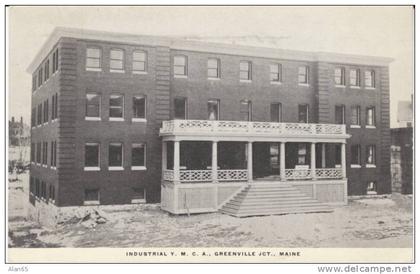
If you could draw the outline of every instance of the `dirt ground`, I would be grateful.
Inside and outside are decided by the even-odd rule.
[[[362,199],[349,201],[347,206],[336,207],[332,213],[298,214],[259,217],[237,218],[218,213],[202,214],[187,216],[173,216],[161,210],[158,205],[140,205],[136,210],[115,211],[106,213],[107,222],[90,229],[80,223],[72,223],[58,225],[54,228],[46,228],[28,220],[24,214],[27,201],[27,174],[22,174],[19,182],[9,183],[9,223],[9,247],[291,247],[412,247],[413,229],[412,196],[393,194],[391,198]]]

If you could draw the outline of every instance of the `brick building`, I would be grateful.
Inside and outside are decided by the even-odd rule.
[[[53,32],[28,69],[33,76],[32,107],[30,199],[36,212],[58,211],[76,206],[128,204],[161,202],[162,208],[173,213],[207,212],[218,210],[259,183],[260,190],[279,192],[289,191],[324,204],[345,204],[349,195],[381,194],[390,192],[389,72],[389,58],[306,52],[199,42],[158,37],[58,28]],[[291,188],[281,190],[282,185]]]

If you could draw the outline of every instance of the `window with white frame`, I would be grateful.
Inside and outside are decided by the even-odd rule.
[[[339,106],[335,106],[335,123],[338,124],[345,124],[345,106],[343,105],[337,105]]]
[[[53,73],[55,73],[58,69],[58,63],[59,59],[58,52],[58,48],[54,51],[53,56],[52,72]]]
[[[142,121],[146,119],[146,96],[142,95],[138,95],[133,97],[133,121]]]
[[[85,146],[85,170],[99,170],[100,168],[100,147],[99,143],[86,143]]]
[[[307,165],[309,164],[308,149],[308,145],[305,143],[299,143],[298,146],[298,160],[297,164],[300,165]]]
[[[360,115],[360,106],[352,106],[351,109],[351,125],[360,126],[361,122]]]
[[[84,196],[84,203],[85,205],[94,204],[98,204],[100,203],[100,199],[99,188],[92,188],[88,189],[85,189]]]
[[[374,127],[376,123],[375,111],[375,107],[368,107],[366,110],[366,125],[369,126]]]
[[[109,114],[110,120],[123,120],[124,118],[124,96],[120,94],[112,94],[114,95],[110,95],[109,106]]]
[[[337,68],[335,68],[334,73],[334,77],[335,85],[342,86],[346,85],[345,84],[345,68],[341,67]]]
[[[187,119],[188,115],[187,114],[187,98],[186,98],[176,97],[178,98],[174,98],[174,119]]]
[[[270,64],[270,81],[273,82],[278,82],[278,83],[282,81],[282,65],[280,64]]]
[[[109,156],[108,154],[109,160],[109,167],[110,169],[115,168],[122,169],[123,167],[123,144],[121,143],[110,143],[109,146]]]
[[[102,57],[102,51],[100,48],[88,47],[86,50],[86,70],[99,71],[101,71],[102,67],[101,61]]]
[[[38,87],[40,87],[43,83],[43,68],[41,67],[38,72]]]
[[[213,78],[217,79],[220,78],[220,60],[216,58],[212,58],[208,59],[208,78]]]
[[[241,61],[240,64],[240,80],[244,80],[248,81],[252,80],[252,63],[249,61]]]
[[[307,104],[300,104],[298,107],[298,119],[299,123],[308,123],[309,121],[309,105]]]
[[[273,103],[271,104],[270,105],[270,121],[273,122],[282,122],[282,107],[281,103]]]
[[[366,164],[369,165],[373,166],[376,165],[376,146],[374,145],[368,145],[366,148]]]
[[[372,70],[368,70],[366,71],[365,72],[365,87],[370,88],[375,88],[375,72]]]
[[[143,143],[133,143],[132,146],[131,151],[132,157],[132,161],[131,166],[132,164],[132,169],[145,169],[146,165],[146,145]]]
[[[351,148],[351,165],[354,166],[360,166],[361,164],[361,150],[360,145],[352,145]]]
[[[350,86],[353,87],[360,87],[360,82],[361,84],[360,77],[360,69],[351,69],[350,72],[349,78],[350,82]]]
[[[309,84],[309,67],[307,66],[300,66],[298,69],[298,83],[301,84],[305,84],[303,85]]]
[[[252,104],[250,100],[241,100],[240,103],[240,112],[241,120],[246,121],[251,121],[252,119]]]
[[[100,95],[96,93],[87,93],[86,96],[86,112],[85,116],[87,120],[100,120],[101,118],[101,95]]]
[[[120,49],[111,49],[110,52],[110,71],[113,72],[123,72],[124,70],[124,50]]]
[[[173,67],[175,77],[176,76],[187,76],[187,57],[182,55],[176,55],[178,56],[174,56],[174,62]]]
[[[46,166],[48,162],[48,142],[43,142],[42,151],[42,165]]]
[[[49,75],[50,69],[50,62],[51,61],[47,60],[44,67],[44,81],[46,81],[49,79],[50,73]]]
[[[137,50],[133,52],[133,73],[145,73],[147,69],[147,53],[144,51]]]
[[[208,120],[219,120],[219,110],[220,100],[216,99],[212,99],[208,101]]]

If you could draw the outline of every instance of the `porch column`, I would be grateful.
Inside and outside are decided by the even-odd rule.
[[[253,160],[252,145],[253,144],[252,142],[248,142],[247,147],[247,151],[248,157],[247,161],[248,177],[248,183],[251,183],[253,179],[253,163],[252,158]]]
[[[285,181],[286,180],[285,171],[285,142],[281,142],[280,145],[280,179],[281,181]]]
[[[323,143],[321,145],[321,149],[322,165],[321,163],[323,169],[324,168],[326,167],[326,145],[327,144]]]
[[[346,146],[345,148],[346,144],[344,143],[342,143],[341,146],[341,160],[342,174],[343,178],[346,178]]]
[[[163,171],[167,169],[167,142],[163,141],[162,142],[162,173],[163,175]]]
[[[213,141],[212,144],[212,176],[213,182],[217,183],[218,181],[218,146],[218,142],[217,141]]]
[[[174,183],[179,183],[180,181],[180,141],[174,141],[174,156],[173,165],[174,179]]]
[[[311,176],[314,181],[316,178],[316,154],[315,156],[316,150],[316,143],[311,143]]]

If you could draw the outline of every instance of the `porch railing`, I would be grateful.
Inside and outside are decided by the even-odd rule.
[[[320,169],[315,169],[315,178],[318,179],[336,179],[341,178],[343,177],[343,173],[341,168],[322,168]],[[286,169],[285,172],[285,178],[288,180],[297,180],[308,179],[312,179],[311,169]]]
[[[309,179],[313,178],[311,176],[311,170],[309,169],[285,169],[285,178],[288,180],[296,180]]]
[[[242,170],[218,170],[218,174],[217,175],[218,181],[247,181],[248,179],[248,170],[244,169],[240,169]]]
[[[316,177],[322,179],[338,178],[342,178],[343,176],[342,169],[340,168],[323,168],[321,169],[316,169]]]
[[[200,181],[203,182],[208,181],[212,181],[212,170],[181,170],[180,173],[180,181],[183,182],[183,181],[188,182]]]
[[[342,135],[346,134],[346,130],[345,125],[333,124],[320,124],[298,123],[284,123],[262,122],[234,121],[194,120],[172,120],[168,121],[164,121],[160,130],[161,135],[181,134],[208,133],[242,134],[269,135],[304,135],[308,136],[319,135]]]

